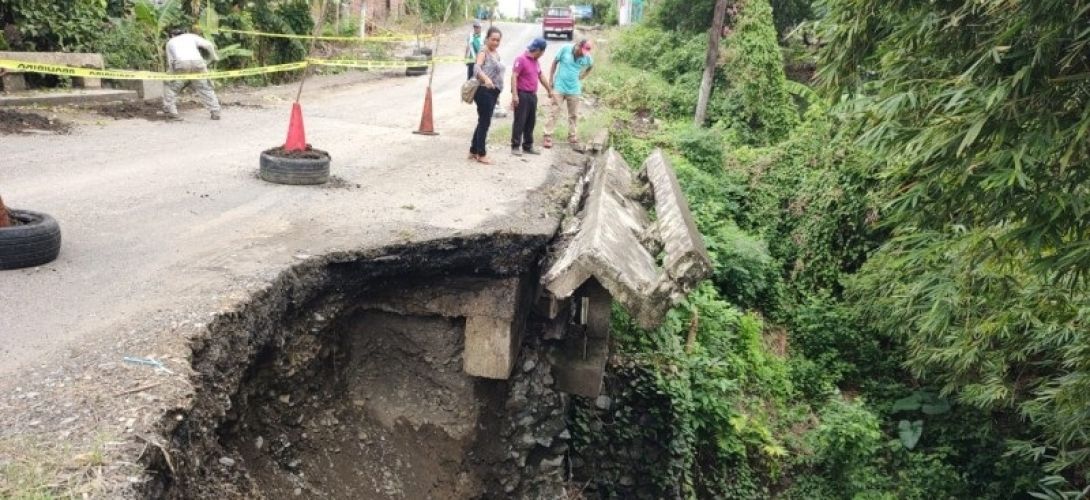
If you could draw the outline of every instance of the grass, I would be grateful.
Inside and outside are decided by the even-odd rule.
[[[28,437],[16,437],[0,441],[0,498],[16,500],[52,500],[90,498],[98,498],[107,493],[108,488],[103,474],[108,462],[106,449],[111,440],[108,435],[98,435],[90,442],[88,450],[77,454],[69,444],[53,448],[43,448],[40,442],[31,442]]]
[[[592,139],[594,134],[601,130],[610,126],[613,120],[611,115],[606,110],[599,108],[591,108],[583,104],[580,109],[581,115],[579,121],[578,132],[579,140],[585,144]],[[508,114],[507,118],[493,120],[493,125],[490,130],[488,144],[509,146],[512,131],[513,111],[507,110]],[[547,118],[547,99],[541,99],[539,103],[534,135],[535,143],[539,144],[544,134],[544,125]],[[558,118],[556,129],[553,136],[555,142],[566,142],[568,135],[568,127],[566,111],[563,111]],[[507,105],[510,101],[509,97],[502,105]]]

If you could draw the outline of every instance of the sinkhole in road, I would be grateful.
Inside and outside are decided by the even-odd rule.
[[[547,237],[489,234],[312,258],[285,272],[236,310],[219,316],[193,345],[193,395],[188,404],[164,416],[161,427],[169,442],[147,454],[147,466],[156,474],[144,493],[148,498],[330,498],[334,499],[555,497],[562,495],[562,461],[568,446],[564,420],[565,396],[553,391],[550,370],[540,340],[543,325],[532,317],[526,319],[523,346],[509,380],[494,380],[469,376],[463,368],[466,346],[465,298],[517,277],[536,283],[537,266],[546,249]]]

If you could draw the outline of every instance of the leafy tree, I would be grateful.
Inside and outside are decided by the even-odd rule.
[[[865,266],[851,287],[855,299],[877,327],[898,335],[908,348],[906,364],[916,376],[934,381],[960,401],[990,411],[1014,413],[1027,420],[1032,436],[1013,448],[1035,459],[1044,459],[1058,476],[1047,483],[1054,492],[1067,486],[1082,489],[1090,482],[1090,375],[1090,242],[1090,29],[1090,2],[1083,0],[916,2],[905,0],[825,0],[821,39],[825,41],[819,78],[831,96],[846,96],[838,109],[847,120],[844,132],[871,154],[871,166],[883,180],[879,197],[887,201],[881,217],[894,236]]]
[[[715,6],[715,0],[660,0],[655,2],[649,18],[650,23],[667,31],[682,31],[687,33],[706,32],[710,24]],[[811,0],[772,0],[771,5],[774,21],[775,31],[781,35],[794,26],[813,17]],[[731,0],[731,3],[742,7],[748,2],[745,0]]]
[[[859,142],[882,159],[891,203],[886,215],[892,223],[942,232],[959,225],[966,228],[998,227],[997,242],[1030,252],[1039,270],[1056,270],[1058,278],[1079,279],[1090,269],[1090,204],[1084,203],[1090,192],[1090,51],[1090,2],[1083,0],[944,2],[923,4],[906,0],[832,0],[824,3],[829,12],[822,37],[828,44],[823,53],[819,79],[833,93],[849,92],[856,99],[843,109],[855,113]]]

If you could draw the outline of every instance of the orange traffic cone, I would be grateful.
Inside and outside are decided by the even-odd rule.
[[[431,136],[439,134],[434,131],[432,107],[432,94],[430,84],[427,88],[420,126],[419,129],[413,132],[414,134]]]
[[[292,108],[287,138],[283,148],[287,151],[304,151],[307,147],[301,107],[299,103],[295,102]]]

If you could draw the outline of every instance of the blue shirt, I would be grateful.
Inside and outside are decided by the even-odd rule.
[[[466,57],[467,63],[475,62],[477,55],[481,52],[483,42],[481,33],[472,33],[467,40],[467,52]]]
[[[574,46],[570,44],[561,48],[556,56],[558,67],[553,84],[555,92],[565,95],[580,95],[582,90],[580,77],[584,69],[593,65],[593,60],[589,54],[585,54],[579,58],[574,57]]]

